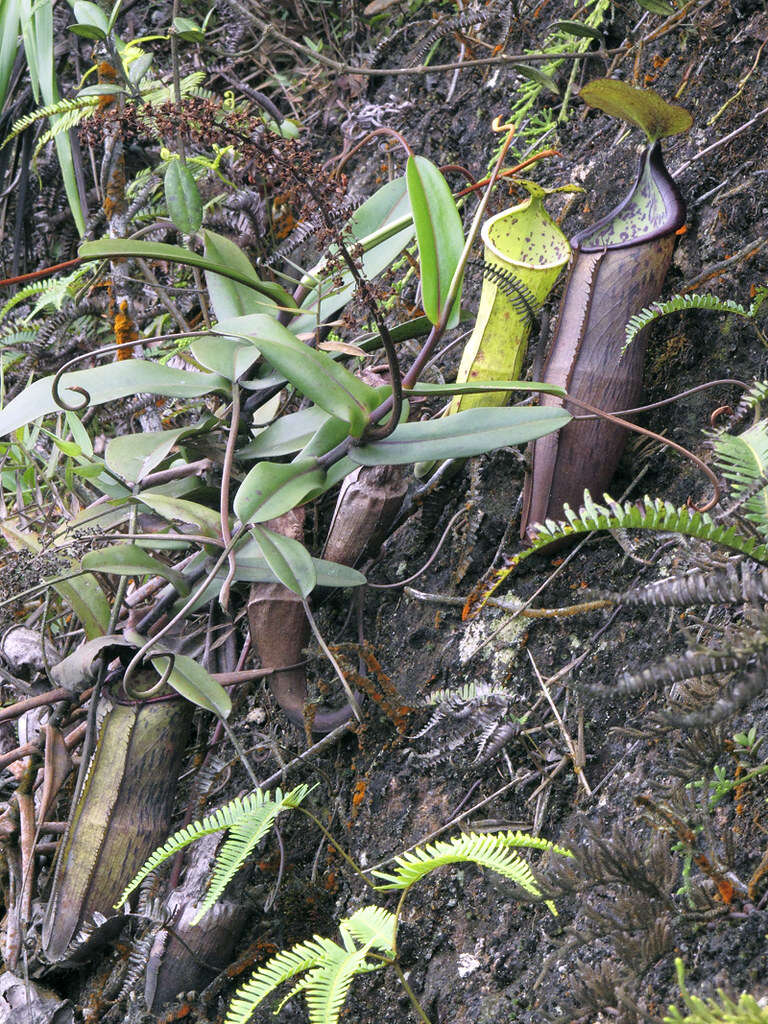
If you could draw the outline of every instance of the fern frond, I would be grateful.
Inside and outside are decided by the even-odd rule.
[[[749,390],[743,393],[736,408],[725,424],[723,429],[727,431],[731,430],[748,416],[750,412],[759,408],[760,404],[768,399],[768,381],[754,381]]]
[[[224,848],[230,847],[223,869],[218,869],[223,850],[219,855],[212,879],[211,889],[216,882],[218,896],[242,862],[235,859],[236,852],[247,846],[246,854],[269,829],[281,811],[297,807],[312,788],[302,783],[284,795],[278,787],[273,795],[268,791],[257,790],[244,797],[238,797],[209,815],[177,831],[160,847],[153,852],[123,892],[115,908],[119,909],[133,890],[139,885],[144,878],[177,852],[197,839],[220,831],[229,830],[237,835],[237,840],[230,846],[230,839],[224,844]],[[209,901],[210,890],[194,923],[214,901],[216,897]],[[226,882],[219,888],[220,880],[226,876]]]
[[[373,948],[386,955],[392,955],[394,951],[396,920],[395,915],[384,908],[373,905],[368,905],[358,910],[340,923],[340,931],[343,937],[348,933],[354,940],[368,948]]]
[[[762,306],[768,298],[768,286],[761,286],[756,288],[754,297],[749,310],[749,317],[752,318],[756,317]]]
[[[173,84],[166,85],[158,80],[152,80],[141,88],[142,98],[151,105],[173,102],[174,97]],[[197,71],[185,76],[180,81],[181,97],[194,96],[198,94],[194,91],[199,89],[207,73],[203,71]],[[211,94],[206,90],[202,90],[206,95],[197,98],[210,98]]]
[[[236,993],[228,1009],[225,1024],[246,1024],[257,1005],[280,985],[306,971],[281,1002],[276,1013],[290,999],[303,991],[306,995],[310,1024],[337,1024],[345,1000],[354,977],[380,968],[384,964],[366,961],[366,956],[372,948],[387,956],[394,956],[395,915],[381,907],[367,905],[339,923],[344,945],[316,935],[308,942],[298,944],[289,951],[279,953],[258,969]],[[356,947],[355,940],[362,944]]]
[[[317,936],[307,942],[297,944],[290,950],[281,952],[272,957],[254,973],[248,981],[238,989],[229,1006],[225,1024],[246,1024],[257,1005],[284,982],[304,971],[313,968],[327,955],[326,946],[337,946],[333,941]]]
[[[57,118],[38,140],[32,155],[33,164],[35,163],[40,152],[52,139],[61,134],[66,132],[80,124],[84,119],[91,116],[96,110],[95,104],[66,112]]]
[[[763,419],[739,435],[725,433],[713,437],[715,462],[722,475],[729,481],[735,499],[743,497],[768,475],[768,420]],[[768,479],[764,486],[745,500],[746,518],[753,522],[764,536],[768,535]]]
[[[57,117],[61,115],[90,108],[95,108],[99,101],[99,96],[87,96],[70,99],[62,99],[52,104],[37,109],[21,117],[12,125],[11,130],[2,143],[2,148],[33,124],[41,119],[49,117]]]
[[[494,871],[510,879],[530,894],[537,897],[541,894],[530,867],[514,850],[521,848],[548,850],[567,856],[573,856],[569,851],[544,839],[520,832],[509,831],[505,833],[485,834],[469,833],[423,846],[395,858],[396,870],[391,874],[375,871],[371,873],[387,883],[376,887],[380,891],[407,889],[431,871],[448,864],[470,862]],[[555,912],[549,901],[548,906]]]
[[[488,20],[492,15],[493,11],[469,11],[445,18],[430,32],[421,41],[416,49],[409,55],[408,62],[409,66],[421,65],[435,42],[457,30],[481,24]]]
[[[635,338],[640,331],[659,318],[678,312],[699,309],[739,315],[751,319],[756,313],[752,306],[748,311],[743,305],[729,299],[723,299],[711,294],[693,294],[677,295],[664,302],[655,303],[636,314],[627,322],[625,341],[622,354]],[[763,296],[757,306],[758,310],[764,298]]]
[[[17,305],[24,302],[29,298],[42,292],[52,284],[48,281],[34,282],[19,290],[7,300],[0,310],[0,322],[5,319],[8,313]]]
[[[768,568],[757,566],[743,560],[733,560],[723,568],[705,570],[695,569],[679,576],[655,581],[618,594],[612,593],[608,596],[616,603],[632,606],[669,607],[744,603],[757,605],[768,600]]]
[[[687,1011],[685,1016],[674,1006],[669,1006],[669,1014],[664,1019],[664,1024],[768,1024],[768,1008],[760,1006],[753,996],[742,992],[737,1003],[724,994],[722,989],[717,989],[720,1005],[713,997],[704,1000],[689,993],[685,983],[685,969],[681,959],[676,958],[675,966],[679,988]]]
[[[600,530],[627,529],[652,530],[657,532],[676,533],[713,543],[747,556],[762,564],[768,563],[768,546],[737,531],[735,527],[724,527],[714,521],[708,514],[692,510],[684,506],[679,508],[659,498],[653,499],[646,495],[641,505],[628,502],[621,504],[605,494],[606,506],[597,504],[585,490],[584,505],[577,514],[567,505],[563,508],[567,520],[556,523],[551,520],[536,525],[537,532],[531,546],[512,557],[504,568],[495,572],[492,578],[471,595],[463,611],[465,619],[476,614],[502,583],[522,562],[553,542]]]

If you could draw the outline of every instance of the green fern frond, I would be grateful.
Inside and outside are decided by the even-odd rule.
[[[82,107],[66,112],[57,118],[38,140],[32,155],[32,162],[36,162],[39,153],[53,138],[66,132],[80,124],[86,118],[92,116],[96,109],[96,104]]]
[[[257,1006],[280,985],[303,972],[307,972],[293,987],[279,1005],[276,1013],[290,999],[303,991],[306,995],[310,1024],[337,1024],[345,1000],[354,977],[380,968],[383,964],[365,960],[369,951],[374,948],[386,956],[394,956],[395,915],[381,907],[366,906],[340,922],[340,931],[344,942],[343,946],[330,939],[317,936],[271,958],[236,992],[228,1009],[225,1024],[246,1024]],[[356,947],[355,939],[362,944]]]
[[[505,833],[487,834],[468,833],[421,847],[395,858],[396,870],[393,874],[374,871],[375,876],[384,880],[386,884],[375,887],[380,891],[407,889],[431,871],[448,864],[470,862],[494,871],[510,879],[530,894],[537,897],[541,895],[530,867],[514,850],[521,848],[548,850],[567,856],[573,856],[569,851],[544,839],[520,832],[509,831]],[[555,914],[554,906],[548,901],[547,905]]]
[[[7,357],[9,346],[28,343],[34,341],[37,335],[37,330],[31,329],[19,329],[13,328],[0,334],[0,348]],[[6,361],[3,365],[7,367],[9,365]]]
[[[715,461],[722,475],[730,482],[733,495],[737,500],[747,495],[764,480],[764,485],[755,493],[748,497],[744,504],[746,518],[754,523],[762,534],[768,536],[768,440],[768,420],[762,419],[740,435],[724,434],[713,437]]]
[[[17,305],[24,302],[31,297],[44,291],[50,286],[50,282],[34,282],[21,289],[11,296],[5,304],[0,309],[0,321],[4,320],[8,313]]]
[[[676,295],[666,302],[655,303],[641,311],[630,319],[626,326],[626,335],[622,354],[632,342],[638,333],[655,320],[673,313],[695,309],[700,309],[739,315],[751,319],[766,296],[761,297],[755,310],[754,305],[748,310],[742,305],[732,300],[720,298],[711,294],[699,294]]]
[[[95,108],[99,100],[99,96],[86,96],[69,99],[63,99],[35,110],[18,119],[12,126],[10,132],[3,142],[1,148],[39,120],[48,117],[54,117],[89,108]]]
[[[158,80],[152,80],[141,88],[142,97],[152,106],[173,101],[174,96],[173,85],[166,85]],[[192,95],[192,91],[199,88],[206,76],[206,72],[197,71],[185,76],[180,80],[180,89],[182,97]]]
[[[685,1016],[674,1006],[669,1006],[669,1014],[664,1019],[665,1024],[768,1024],[768,1008],[762,1008],[750,994],[742,993],[737,1004],[726,996],[722,990],[718,989],[720,1004],[712,998],[705,1000],[690,994],[685,985],[683,961],[676,957],[675,964],[678,982],[685,1005],[688,1012]]]
[[[755,295],[749,309],[749,314],[750,318],[756,317],[762,306],[768,298],[768,286],[759,286],[755,291]]]
[[[599,530],[636,529],[680,534],[720,545],[730,550],[746,555],[763,564],[768,564],[768,546],[737,531],[735,527],[722,527],[707,514],[684,507],[679,508],[659,498],[653,499],[646,495],[641,505],[626,501],[623,506],[608,495],[604,495],[605,506],[597,504],[585,489],[584,505],[577,514],[566,504],[563,511],[567,521],[556,522],[549,520],[534,527],[537,532],[531,545],[511,558],[503,569],[497,571],[481,591],[473,594],[465,609],[465,618],[478,612],[506,578],[526,559],[554,542]]]
[[[218,896],[242,862],[235,861],[235,848],[241,849],[246,844],[250,849],[264,836],[280,813],[285,810],[297,807],[312,788],[302,783],[284,795],[278,787],[273,795],[268,791],[257,790],[242,798],[238,797],[209,815],[177,831],[160,847],[153,852],[123,892],[114,909],[119,909],[133,890],[142,882],[144,878],[177,852],[196,840],[204,836],[227,830],[237,833],[239,840],[228,849],[224,866],[220,868],[220,862],[223,851],[219,854],[211,882],[211,890],[216,883]],[[196,922],[215,900],[210,898],[210,890],[196,919]],[[254,841],[243,844],[243,835]],[[226,875],[226,880],[219,889],[219,883]],[[224,849],[231,845],[229,840],[224,844]]]

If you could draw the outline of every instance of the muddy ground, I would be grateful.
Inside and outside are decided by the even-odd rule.
[[[766,886],[757,877],[768,843],[768,776],[760,776],[713,804],[710,784],[717,764],[730,777],[763,763],[761,750],[738,753],[732,737],[755,726],[758,738],[768,730],[768,697],[759,693],[746,707],[713,728],[679,728],[658,722],[665,708],[713,703],[714,688],[682,684],[624,697],[613,692],[620,673],[643,669],[692,643],[716,643],[741,610],[606,608],[567,618],[517,619],[490,607],[466,623],[457,604],[417,599],[398,588],[366,592],[360,631],[379,664],[387,701],[367,701],[365,727],[319,756],[289,780],[318,783],[314,804],[358,863],[370,867],[443,830],[520,827],[570,847],[578,856],[570,867],[554,856],[537,861],[541,879],[556,900],[557,918],[497,877],[472,867],[444,869],[419,885],[409,897],[400,938],[401,963],[433,1024],[575,1021],[660,1021],[677,996],[673,960],[682,956],[692,992],[711,996],[718,987],[768,998]],[[693,0],[670,22],[630,1],[609,7],[601,27],[606,47],[625,53],[579,61],[573,85],[606,74],[653,88],[693,113],[693,129],[665,143],[665,159],[688,204],[687,229],[680,239],[663,295],[696,289],[748,304],[754,289],[768,278],[768,159],[764,118],[738,131],[768,105],[764,47],[768,34],[766,6],[751,0]],[[382,123],[401,132],[416,152],[482,177],[497,142],[490,122],[507,116],[522,80],[507,66],[493,65],[414,76],[358,77],[321,69],[304,85],[291,85],[311,138],[329,159],[343,150],[345,130],[356,138]],[[459,468],[388,541],[369,573],[370,580],[391,583],[408,577],[426,562],[452,517],[469,502],[431,566],[412,584],[426,594],[463,598],[502,555],[519,550],[515,522],[525,466],[517,452],[503,450]],[[287,867],[272,909],[262,910],[274,883],[275,851],[269,846],[247,892],[253,918],[241,946],[251,961],[315,933],[334,935],[337,920],[370,898],[355,878],[311,829],[287,821],[283,830]],[[554,609],[685,569],[709,553],[699,546],[643,540],[599,534],[564,561],[567,551],[526,561],[497,595]],[[588,110],[571,91],[567,116],[542,143],[559,151],[531,173],[547,187],[579,182],[584,197],[552,201],[569,236],[604,214],[624,195],[634,179],[639,139],[599,112]],[[653,328],[645,373],[648,403],[711,380],[764,378],[767,355],[753,324],[741,318],[694,312],[669,317]],[[338,27],[335,4],[326,6],[340,46],[325,50],[357,66],[380,44],[378,66],[403,67],[426,33],[456,12],[452,4],[396,2],[374,21],[360,14]],[[660,496],[677,504],[709,497],[708,484],[695,467],[661,446],[631,442],[610,491],[614,496]],[[490,758],[483,756],[484,737],[469,719],[450,713],[419,739],[432,713],[420,707],[433,691],[467,684],[504,686],[506,703],[485,710],[501,724],[524,720]],[[713,409],[738,402],[739,388],[723,385],[644,415],[639,422],[709,458],[704,435]],[[415,1019],[394,974],[383,972],[355,983],[343,1018],[361,1023]],[[541,47],[552,20],[581,17],[567,2],[546,2],[538,6],[514,5],[504,52]],[[431,59],[443,63],[491,53],[504,20],[494,13],[484,24],[445,34]],[[400,152],[368,149],[347,164],[353,193],[363,196],[399,166]],[[255,741],[265,730],[280,738],[286,760],[303,742],[263,692],[250,698]],[[323,630],[336,643],[357,641],[356,605],[336,595],[319,612]],[[294,35],[323,36],[323,21],[311,4],[297,5],[281,22]],[[256,39],[235,6],[220,3],[218,14],[240,49]],[[230,981],[205,1000],[193,999],[190,1019],[216,1019],[232,990]],[[560,112],[572,65],[566,61],[555,76],[562,96],[542,92],[531,113]],[[83,1007],[81,975],[56,982]],[[282,1020],[305,1020],[299,999],[282,1009]],[[463,301],[476,304],[481,281],[473,274]],[[266,778],[279,766],[267,751],[257,769]],[[505,188],[494,200],[494,210],[512,202]],[[332,685],[318,657],[313,675]],[[439,369],[450,377],[454,352]],[[267,1005],[253,1019],[273,1020]]]

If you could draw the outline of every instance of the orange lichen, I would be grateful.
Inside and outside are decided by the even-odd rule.
[[[117,353],[117,360],[130,359],[134,357],[134,346],[139,337],[136,326],[128,312],[127,301],[121,301],[119,310],[114,319],[113,327],[116,342],[120,347]]]

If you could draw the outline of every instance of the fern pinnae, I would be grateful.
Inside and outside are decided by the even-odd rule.
[[[544,839],[520,832],[488,834],[469,833],[417,848],[395,859],[396,869],[393,874],[376,871],[372,872],[375,877],[383,879],[385,883],[376,887],[380,891],[407,889],[431,871],[448,864],[464,862],[471,862],[490,869],[512,880],[531,895],[538,897],[540,892],[530,867],[514,850],[521,848],[548,850],[567,856],[572,856],[571,852]]]
[[[626,336],[622,354],[632,342],[640,331],[659,318],[675,313],[696,309],[739,315],[746,318],[753,318],[764,298],[763,296],[758,303],[757,308],[753,310],[754,305],[748,310],[741,304],[729,299],[722,299],[709,293],[703,294],[692,293],[684,295],[677,295],[665,302],[657,302],[642,310],[628,321],[626,328]]]
[[[0,146],[2,148],[24,131],[39,120],[49,117],[57,117],[61,115],[96,107],[99,100],[99,96],[87,96],[70,99],[63,99],[35,110],[18,119],[12,126],[10,131]]]
[[[177,831],[160,847],[153,852],[123,892],[114,909],[119,909],[133,890],[153,871],[177,852],[199,838],[229,829],[233,832],[240,827],[244,833],[250,829],[248,834],[262,837],[282,810],[297,807],[312,788],[303,783],[284,795],[278,787],[274,792],[257,790],[244,797],[237,797],[211,814]],[[216,899],[208,900],[215,881],[217,887],[230,870],[234,859],[231,855],[236,843],[230,847],[224,868],[217,874],[219,861],[212,877],[212,883],[197,920]],[[221,892],[240,864],[231,871],[218,892]],[[225,847],[229,846],[230,840],[226,840]]]
[[[551,520],[537,526],[535,536],[530,546],[508,559],[504,568],[498,571],[473,594],[464,611],[465,618],[475,615],[520,563],[554,542],[601,530],[624,529],[650,530],[665,533],[676,533],[713,543],[749,557],[761,564],[768,564],[768,545],[731,527],[722,526],[706,513],[692,510],[685,506],[679,508],[659,498],[653,499],[646,495],[641,505],[626,501],[623,505],[604,494],[605,506],[597,504],[585,490],[585,504],[577,513],[566,504],[564,508],[565,520],[557,523]]]

